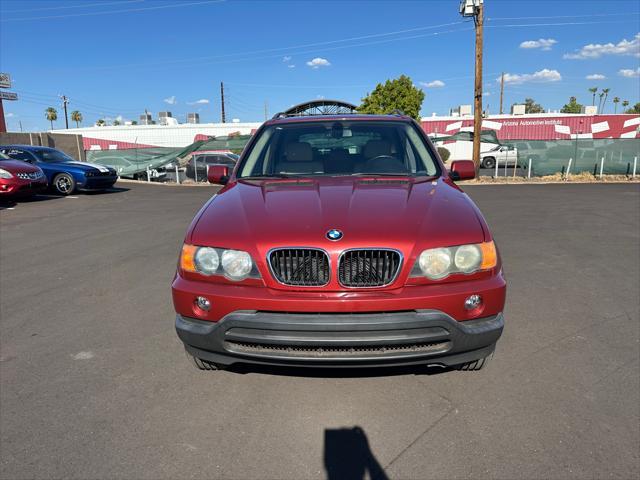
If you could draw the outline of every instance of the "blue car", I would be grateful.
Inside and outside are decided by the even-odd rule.
[[[86,191],[106,190],[112,187],[118,178],[116,170],[102,165],[76,161],[65,153],[53,148],[39,146],[21,145],[1,145],[0,152],[13,159],[24,161],[38,166],[42,169],[48,180],[50,187],[62,195],[68,195],[77,190]]]

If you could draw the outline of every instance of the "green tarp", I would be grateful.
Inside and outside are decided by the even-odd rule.
[[[173,162],[183,165],[188,162],[192,153],[197,151],[224,150],[241,151],[249,140],[250,135],[227,137],[212,137],[206,140],[198,141],[184,148],[176,148],[160,147],[122,150],[91,150],[86,152],[86,161],[115,168],[120,176],[131,176],[144,172],[148,169],[156,169]]]

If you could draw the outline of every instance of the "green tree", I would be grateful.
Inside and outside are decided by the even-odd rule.
[[[53,130],[53,122],[57,120],[57,111],[56,109],[52,107],[48,107],[45,111],[45,116],[48,121],[50,121],[51,125],[51,129]]]
[[[120,121],[116,119],[116,121],[115,119],[112,123],[113,126],[117,126],[121,125],[121,122]]]
[[[359,112],[367,114],[387,114],[392,112],[397,109],[402,111],[415,119],[419,119],[420,112],[425,95],[421,89],[415,87],[409,76],[401,75],[398,79],[388,80],[383,84],[378,84],[372,93],[368,94],[362,99],[362,103],[358,109]]]
[[[623,100],[622,102],[623,112],[629,104],[629,101],[627,100]]]
[[[632,114],[640,114],[640,101],[633,106],[633,107],[626,110],[625,113]]]
[[[534,99],[530,98],[526,98],[524,102],[525,106],[525,113],[529,114],[532,113],[544,113],[544,109],[540,104],[536,103],[535,103]]]
[[[98,121],[97,119],[96,125],[99,126],[104,126],[106,123],[104,119],[99,119]]]
[[[138,122],[134,120],[131,122],[131,125],[138,125]]]
[[[620,101],[620,98],[616,96],[617,97],[614,97],[612,101],[614,104],[614,114],[617,113],[617,105]]]
[[[593,87],[588,89],[589,92],[592,93],[592,106],[595,106],[595,97],[598,89],[597,87]]]
[[[79,127],[79,122],[80,124],[83,120],[83,117],[80,111],[76,110],[75,110],[71,112],[71,120],[75,122],[76,122],[77,128]]]
[[[560,111],[563,113],[568,113],[577,114],[581,113],[583,107],[584,106],[578,103],[576,97],[572,96],[573,97],[570,97],[569,103],[564,105]]]

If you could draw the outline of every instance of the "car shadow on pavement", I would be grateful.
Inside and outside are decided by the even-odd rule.
[[[63,198],[58,196],[45,194],[38,194],[40,195],[29,196],[20,198],[12,199],[0,199],[0,210],[17,207],[20,204],[36,203],[50,200],[54,199]]]
[[[436,366],[423,366],[419,365],[409,366],[398,366],[347,368],[300,367],[290,366],[277,366],[253,364],[235,364],[225,368],[225,371],[240,374],[256,373],[270,375],[280,376],[318,378],[350,378],[383,377],[409,375],[437,375],[449,372],[455,373],[455,369]]]
[[[367,437],[361,427],[355,426],[352,428],[324,429],[324,465],[328,480],[341,480],[345,479],[356,480],[362,480],[366,478],[372,480],[389,480],[384,470],[371,451]]]
[[[82,192],[83,194],[91,196],[92,195],[97,195],[112,194],[124,192],[131,190],[129,188],[119,187],[112,187],[110,188],[105,190],[93,191],[88,191]]]

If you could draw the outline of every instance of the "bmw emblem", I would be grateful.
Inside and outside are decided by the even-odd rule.
[[[343,236],[343,232],[339,230],[335,229],[331,229],[326,233],[326,237],[330,240],[332,241],[336,241],[340,240]]]

